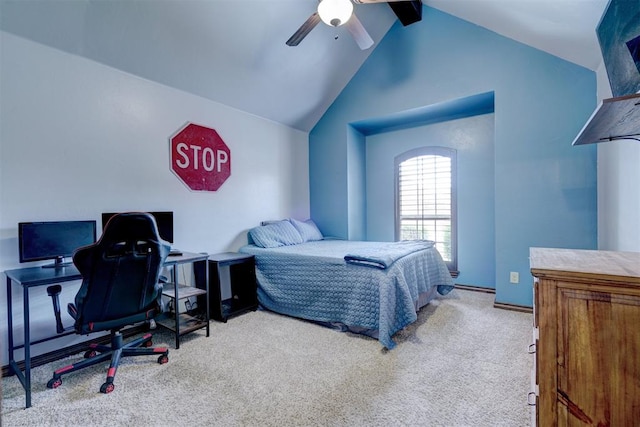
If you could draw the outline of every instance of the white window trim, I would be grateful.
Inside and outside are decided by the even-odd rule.
[[[433,155],[447,157],[451,158],[451,261],[446,264],[454,277],[458,275],[457,237],[458,233],[457,226],[457,153],[455,149],[438,146],[427,146],[413,149],[396,156],[394,168],[395,194],[395,241],[399,240],[400,236],[400,205],[399,182],[399,168],[401,163],[415,157]]]

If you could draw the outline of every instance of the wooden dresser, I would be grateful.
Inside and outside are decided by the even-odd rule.
[[[530,270],[534,278],[534,302],[535,376],[535,416],[538,426],[640,426],[640,253],[542,248],[530,248]],[[530,404],[534,403],[531,393]]]

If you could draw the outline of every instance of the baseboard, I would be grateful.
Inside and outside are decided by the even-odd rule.
[[[468,285],[459,284],[455,284],[454,287],[458,289],[473,291],[480,292],[495,294],[495,289]]]
[[[54,351],[37,356],[31,357],[31,369],[84,351],[88,349],[88,344],[92,342],[100,344],[108,344],[110,341],[110,335],[105,335],[105,336],[70,346],[55,350]],[[136,334],[149,331],[148,325],[141,325],[125,329],[122,332],[123,337],[126,338]],[[6,377],[12,375],[10,372],[9,365],[4,365],[2,368],[2,377]],[[20,370],[24,370],[25,361],[19,361],[17,364]]]
[[[494,302],[494,308],[514,311],[528,313],[533,313],[533,309],[531,307],[513,304]],[[495,294],[495,289],[481,287],[468,285],[456,284],[453,286],[457,289],[488,293]]]
[[[502,309],[520,312],[529,313],[533,313],[533,308],[531,307],[513,304],[494,302],[494,308]]]

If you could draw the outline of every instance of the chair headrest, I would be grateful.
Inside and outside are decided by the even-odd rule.
[[[161,241],[154,217],[151,214],[142,212],[130,212],[128,213],[122,213],[112,216],[105,227],[103,234],[100,239],[100,243],[108,244],[116,242],[125,242],[151,240]]]

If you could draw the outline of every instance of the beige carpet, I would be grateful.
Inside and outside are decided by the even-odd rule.
[[[169,364],[158,365],[153,357],[126,358],[116,374],[115,392],[105,395],[98,391],[104,380],[103,367],[95,367],[64,377],[62,386],[54,390],[45,388],[52,370],[78,358],[68,358],[33,370],[33,407],[24,410],[24,392],[15,376],[2,379],[2,426],[54,425],[59,426],[187,426],[530,426],[530,413],[527,404],[532,358],[526,351],[531,338],[532,315],[492,308],[494,295],[455,289],[450,295],[440,298],[421,310],[418,321],[395,336],[398,347],[386,352],[375,339],[338,332],[309,323],[262,311],[248,313],[232,319],[226,324],[213,322],[209,339],[201,331],[185,336],[179,350],[172,349],[172,336],[159,330],[155,331],[154,344],[170,344]]]

